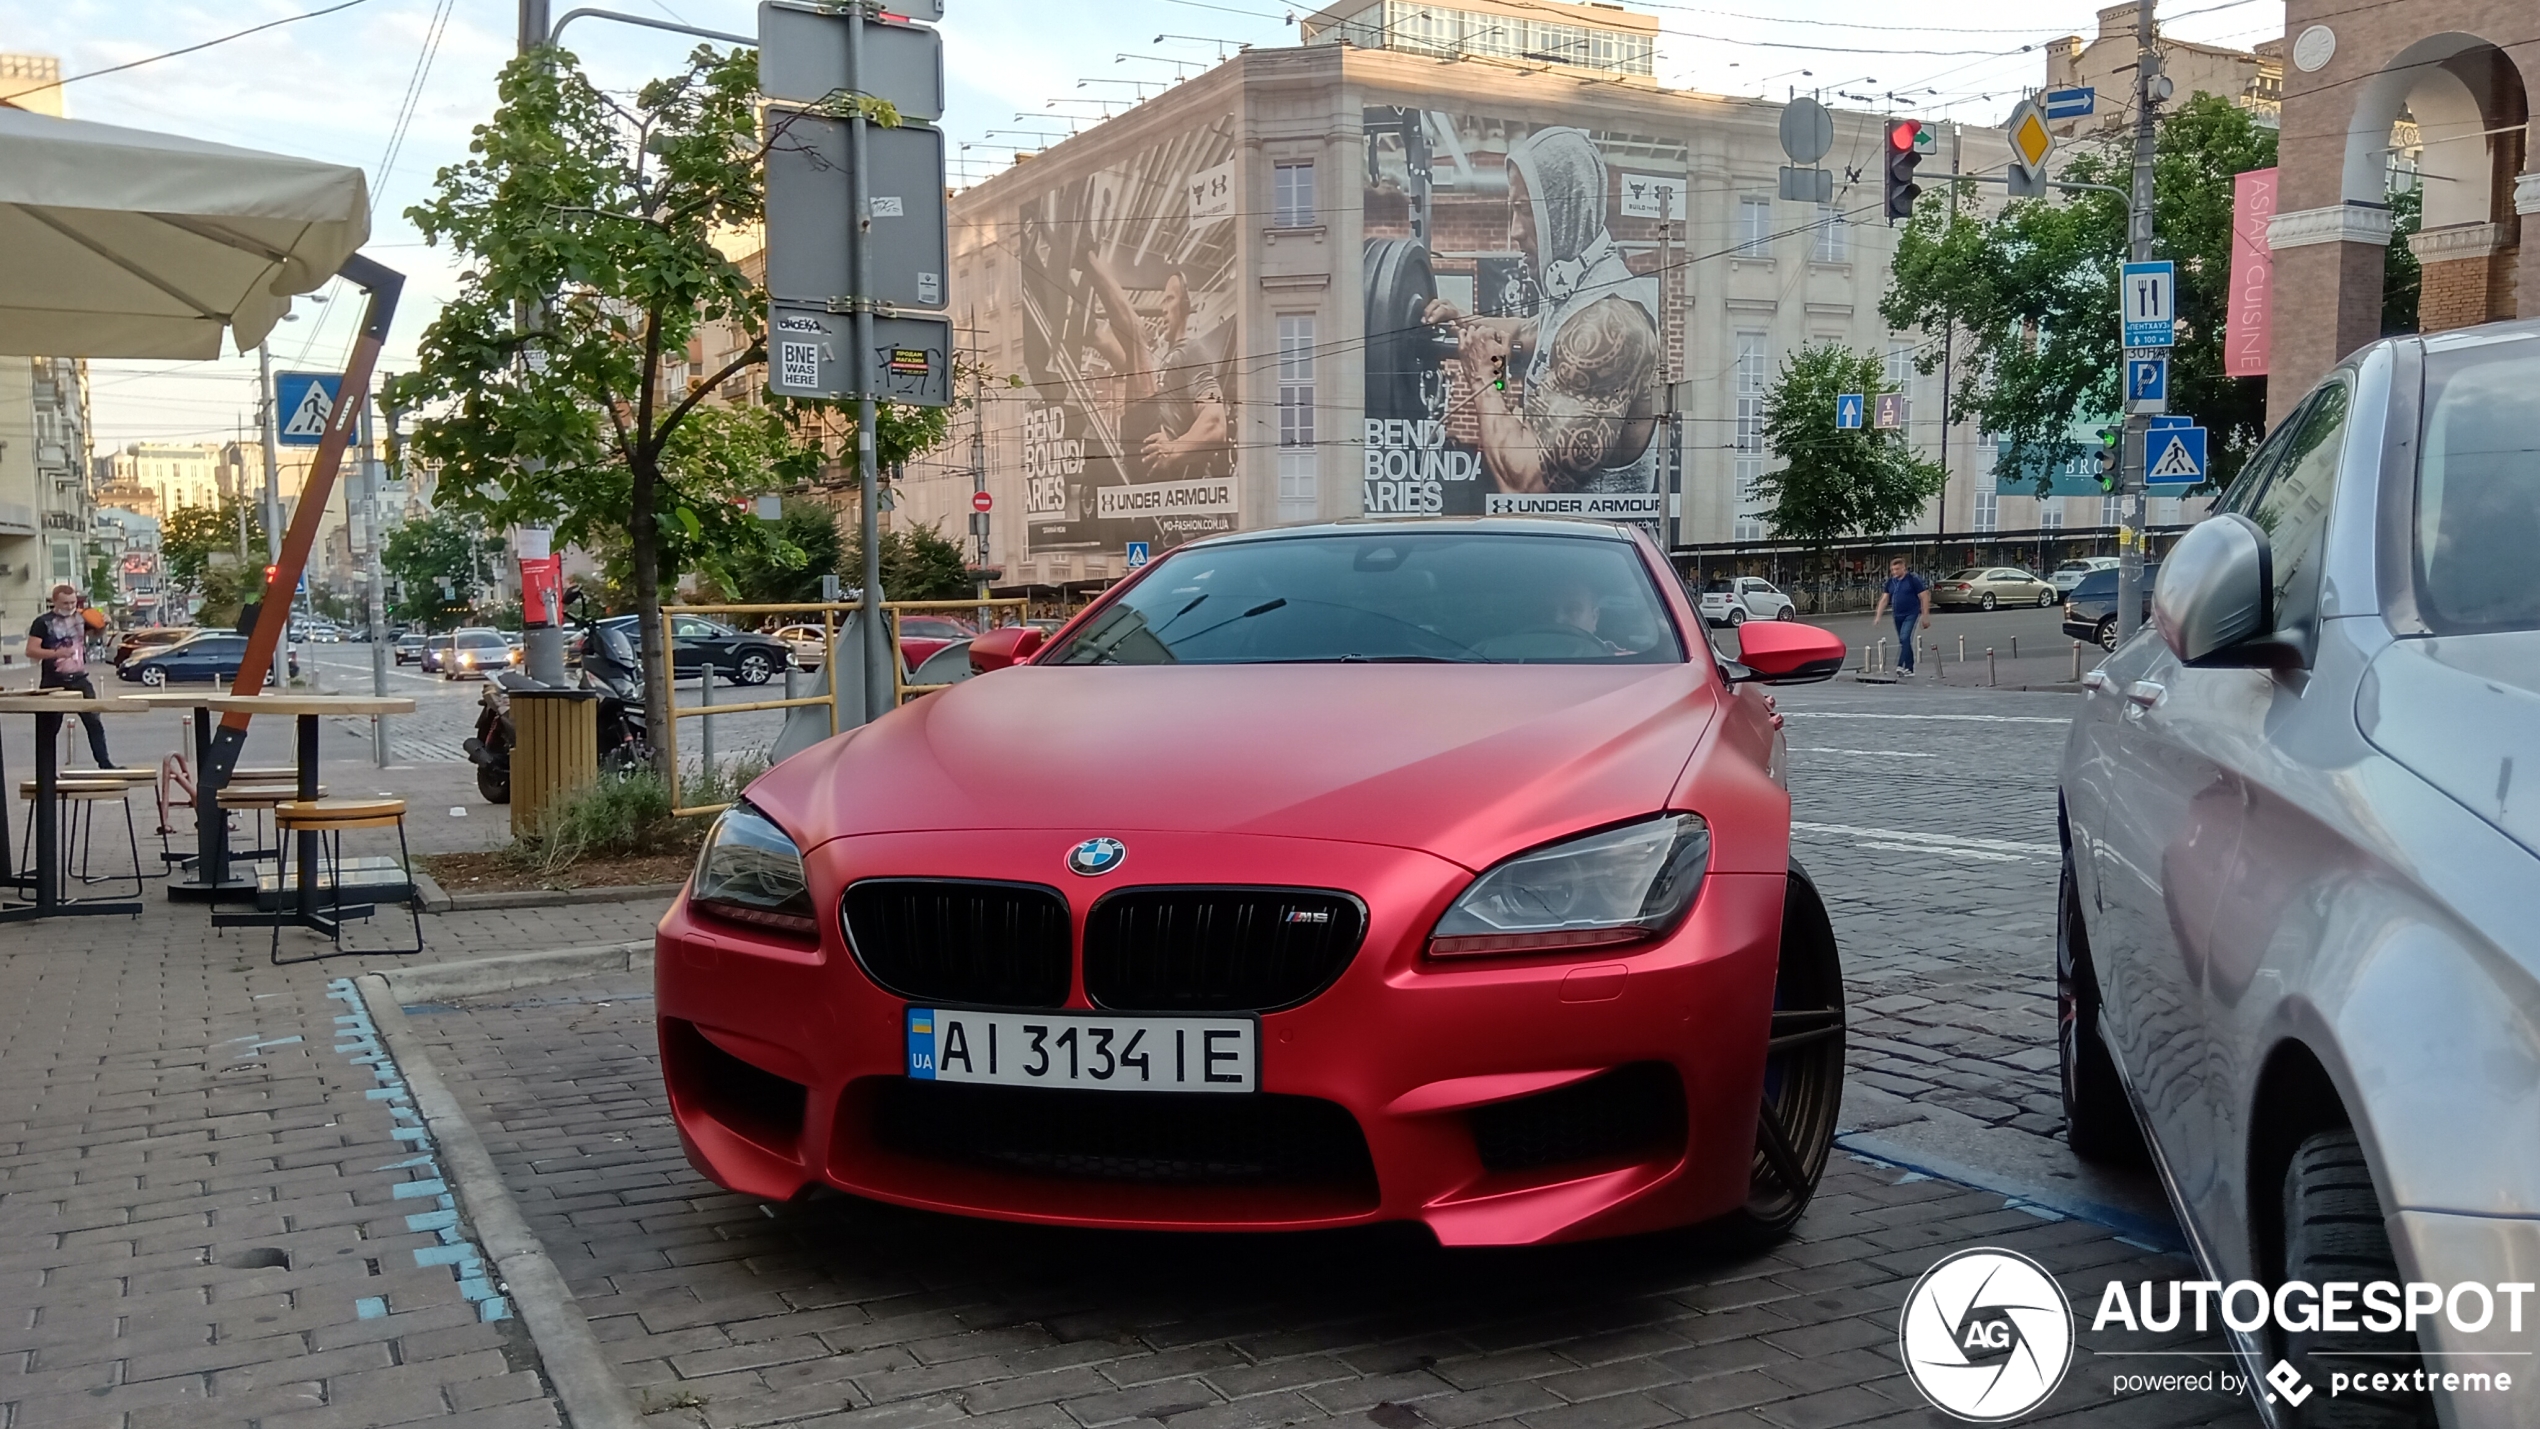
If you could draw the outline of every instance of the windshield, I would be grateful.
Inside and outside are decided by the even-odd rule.
[[[457,644],[463,648],[482,648],[505,645],[506,641],[500,634],[488,632],[463,634],[457,637]]]
[[[1636,547],[1618,540],[1528,533],[1384,533],[1258,539],[1177,552],[1082,626],[1047,662],[1061,664],[1396,662],[1645,664],[1681,662],[1684,652]]]
[[[2533,553],[2540,550],[2540,443],[2529,418],[2531,395],[2540,381],[2540,356],[2529,341],[2429,356],[2417,489],[2413,551],[2419,614],[2438,633],[2540,629],[2540,584],[2531,577]]]

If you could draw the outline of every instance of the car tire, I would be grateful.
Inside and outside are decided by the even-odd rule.
[[[2117,647],[2116,622],[2113,615],[2101,618],[2097,625],[2094,638],[2096,643],[2105,650],[2114,651]]]
[[[509,783],[507,770],[478,764],[476,768],[476,780],[481,796],[490,804],[503,805],[509,804]]]
[[[2058,604],[2057,593],[2051,588],[2041,592],[2037,603],[2040,608],[2050,608]]]
[[[2314,1133],[2297,1146],[2285,1176],[2283,1191],[2283,1278],[2317,1285],[2329,1281],[2402,1282],[2370,1170],[2355,1132],[2343,1127]],[[2307,1429],[2431,1429],[2438,1423],[2430,1395],[2421,1391],[2378,1393],[2351,1389],[2335,1399],[2315,1394],[2289,1416],[2289,1424]],[[2404,1329],[2328,1331],[2315,1329],[2283,1333],[2284,1357],[2299,1369],[2313,1372],[2324,1356],[2330,1364],[2367,1363],[2374,1369],[2415,1370],[2416,1338]]]
[[[2145,1143],[2115,1065],[2098,1028],[2101,999],[2070,854],[2066,849],[2060,876],[2055,943],[2060,1081],[2067,1140],[2075,1155],[2086,1161],[2138,1166],[2148,1160]]]
[[[1788,622],[1796,620],[1795,607],[1785,605],[1779,610],[1776,616],[1777,621]]]
[[[154,688],[164,687],[168,681],[167,673],[162,667],[155,665],[145,665],[141,670],[139,676],[140,683],[147,687]]]
[[[1994,594],[1988,591],[1982,594],[1978,602],[1979,608],[1989,613],[1997,608],[1997,600]]]
[[[735,684],[747,686],[757,686],[767,684],[773,672],[768,658],[762,651],[746,651],[736,659],[732,675]]]
[[[1830,1159],[1843,1092],[1846,1015],[1840,952],[1824,905],[1806,871],[1794,862],[1787,880],[1757,1139],[1747,1204],[1713,1226],[1733,1244],[1750,1249],[1781,1240],[1806,1209]]]
[[[1727,623],[1732,627],[1741,626],[1747,617],[1743,609],[1732,608],[1727,617]]]

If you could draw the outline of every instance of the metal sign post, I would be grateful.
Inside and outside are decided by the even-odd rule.
[[[2137,6],[2137,106],[2130,201],[2127,282],[2121,282],[2121,304],[2144,294],[2130,293],[2132,274],[2151,265],[2155,220],[2155,172],[2157,109],[2167,81],[2161,75],[2152,4]],[[2141,622],[2144,527],[2147,415],[2136,414],[2125,419],[2124,466],[2120,476],[2120,546],[2116,629],[2120,643],[2132,636]],[[2163,333],[2161,342],[2134,342],[2133,309],[2120,314],[2126,347],[2170,346],[2171,336]],[[2165,281],[2159,295],[2162,319],[2172,314]]]

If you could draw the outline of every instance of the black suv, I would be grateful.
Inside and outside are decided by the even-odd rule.
[[[696,615],[674,614],[671,618],[674,675],[683,678],[711,669],[738,685],[760,686],[788,667],[791,648],[772,637],[738,629]],[[640,618],[629,614],[598,622],[621,632],[631,647],[641,650]]]
[[[2103,649],[2114,650],[2117,643],[2117,590],[2120,570],[2108,569],[2086,574],[2065,599],[2062,629],[2069,637],[2096,642]],[[2142,622],[2150,623],[2153,591],[2158,569],[2157,562],[2147,562],[2143,567],[2140,586]]]

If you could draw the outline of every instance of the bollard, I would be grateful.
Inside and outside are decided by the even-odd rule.
[[[1966,637],[1962,632],[1958,638],[1958,647],[1957,660],[1962,666],[1966,660]]]
[[[712,719],[711,713],[701,717],[701,772],[710,779],[716,766]],[[709,710],[714,703],[714,668],[709,661],[703,667],[700,674],[701,704]]]
[[[1987,647],[1985,651],[1988,667],[1988,686],[1998,685],[1998,674],[1993,647]]]
[[[2018,651],[2018,637],[2015,635],[2010,638],[2010,658],[2015,660],[2019,658]]]
[[[2076,683],[2081,679],[2082,643],[2075,639],[2072,643],[2072,669],[2070,678]]]

